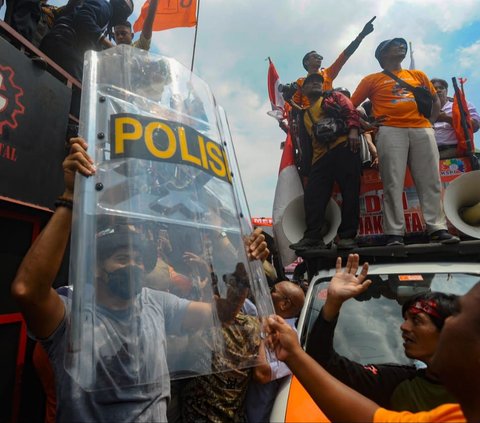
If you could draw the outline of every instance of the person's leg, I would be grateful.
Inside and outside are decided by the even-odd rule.
[[[361,169],[361,161],[358,153],[353,153],[349,147],[348,142],[344,145],[340,146],[334,150],[338,150],[334,159],[335,165],[335,179],[339,185],[342,196],[342,209],[341,207],[342,218],[340,226],[338,230],[338,234],[341,239],[355,238],[358,229],[360,209],[360,197]]]
[[[376,137],[376,145],[378,154],[380,175],[383,183],[383,228],[385,234],[390,235],[403,236],[405,229],[404,215],[402,199],[408,154],[408,128],[398,128],[385,126],[381,126]]]
[[[442,187],[439,171],[439,154],[435,139],[433,128],[409,128],[410,140],[410,148],[408,160],[409,167],[415,184],[427,230],[429,234],[437,231],[446,229],[446,219],[443,210],[443,206],[441,196]]]
[[[334,179],[333,176],[333,167],[331,157],[332,152],[329,152],[316,161],[312,166],[306,188],[304,194],[304,199],[306,226],[307,227],[304,234],[305,238],[321,240],[323,238],[324,220],[326,207],[331,196]]]

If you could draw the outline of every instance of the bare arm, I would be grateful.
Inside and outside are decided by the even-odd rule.
[[[30,248],[23,260],[12,284],[12,294],[17,301],[30,330],[36,337],[45,338],[52,334],[64,317],[64,304],[52,286],[61,264],[69,238],[71,227],[72,211],[66,207],[59,207],[51,218],[49,222]],[[71,143],[71,150],[63,164],[65,179],[65,190],[63,197],[71,200],[73,196],[73,183],[76,171],[80,171],[83,175],[88,176],[94,173],[92,162],[86,153],[86,142],[76,137]]]
[[[152,39],[152,29],[156,11],[158,3],[158,0],[151,0],[141,33],[143,37],[144,38],[148,40]]]
[[[266,357],[265,349],[265,345],[263,341],[262,341],[259,348],[258,365],[253,368],[253,372],[252,376],[255,381],[259,383],[264,384],[269,383],[272,379],[272,374],[271,367]]]
[[[278,358],[286,363],[316,403],[331,421],[366,422],[372,422],[375,412],[380,408],[377,404],[340,382],[332,376],[312,358],[301,349],[297,335],[293,330],[282,318],[276,316],[268,319],[268,329],[271,334],[271,342]]]

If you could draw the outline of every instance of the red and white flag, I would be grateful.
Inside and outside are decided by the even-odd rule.
[[[279,76],[273,63],[269,56],[269,64],[267,81],[269,97],[271,103],[272,111],[266,113],[281,122],[285,117],[285,103],[282,95],[278,88],[280,81]]]
[[[297,257],[293,250],[289,248],[290,244],[299,240],[304,229],[303,192],[303,187],[295,164],[293,143],[289,132],[284,145],[275,193],[273,207],[273,230],[276,243],[283,265],[286,266],[295,261]],[[292,240],[292,233],[300,234],[296,239]],[[298,224],[295,222],[300,222],[301,228],[292,227]]]

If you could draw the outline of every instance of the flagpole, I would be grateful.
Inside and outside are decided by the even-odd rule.
[[[200,4],[200,0],[198,0],[197,3],[197,12],[195,30],[194,41],[193,48],[191,66],[191,72],[193,72],[194,66],[195,55],[196,47],[197,36],[198,28],[199,16]]]
[[[413,49],[412,42],[409,42],[410,52],[410,64],[409,68],[410,70],[414,70],[415,69],[415,65],[413,53]]]

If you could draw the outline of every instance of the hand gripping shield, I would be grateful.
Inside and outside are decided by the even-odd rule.
[[[248,261],[246,243],[252,229],[225,112],[218,106],[208,86],[194,74],[173,59],[154,55],[128,46],[121,46],[101,52],[89,52],[86,57],[81,112],[80,133],[87,141],[98,172],[91,179],[77,175],[73,223],[70,274],[73,295],[67,301],[69,313],[65,365],[68,372],[84,390],[97,391],[138,386],[153,387],[168,383],[168,378],[179,378],[247,367],[257,364],[261,328],[259,319],[272,313],[273,308],[260,261]],[[242,310],[248,291],[256,304],[257,316],[247,316]]]

